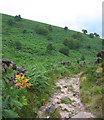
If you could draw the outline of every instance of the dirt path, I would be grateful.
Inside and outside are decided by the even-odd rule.
[[[50,102],[45,105],[46,106],[41,106],[41,107],[38,112],[39,116],[39,118],[50,118],[50,113],[53,114],[54,114],[57,108],[58,112],[59,113],[61,118],[93,118],[94,116],[92,114],[85,112],[83,104],[81,102],[79,95],[80,94],[79,83],[81,73],[80,73],[76,75],[75,74],[72,78],[68,78],[60,79],[56,82],[56,90],[55,88],[54,93],[49,100]]]

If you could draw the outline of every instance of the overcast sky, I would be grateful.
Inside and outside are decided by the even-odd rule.
[[[0,13],[8,14],[13,16],[18,15],[20,14],[22,18],[30,19],[33,20],[45,23],[50,24],[57,26],[63,27],[67,26],[69,29],[77,31],[82,31],[82,29],[87,29],[89,34],[90,33],[92,32],[92,33],[96,32],[102,36],[102,4],[103,0],[0,0]]]

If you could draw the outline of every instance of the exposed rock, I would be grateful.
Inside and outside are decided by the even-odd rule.
[[[24,74],[26,70],[24,67],[24,66],[20,67],[17,67],[16,69],[19,73],[23,73]]]
[[[100,57],[97,58],[97,63],[100,64],[98,63],[102,63],[103,59]]]
[[[58,89],[54,90],[55,93],[53,94],[49,100],[50,100],[49,104],[47,103],[45,107],[44,105],[44,110],[41,111],[41,108],[38,112],[39,114],[39,118],[43,118],[44,117],[47,118],[47,115],[46,117],[44,116],[45,114],[43,113],[51,113],[55,114],[56,109],[59,108],[60,108],[59,111],[58,111],[61,116],[61,118],[72,118],[72,116],[76,115],[78,112],[83,111],[84,111],[84,107],[83,104],[82,104],[79,96],[80,92],[79,86],[80,78],[79,80],[81,73],[82,75],[82,72],[76,75],[72,78],[67,79],[67,84],[66,81],[65,83],[66,79],[60,79],[57,83],[56,81],[56,86],[60,86],[61,88],[60,92]],[[69,87],[70,90],[68,90]],[[55,118],[57,117],[52,117]],[[66,87],[67,85],[67,88]]]
[[[73,117],[72,116],[72,113],[69,113],[69,118]]]
[[[55,105],[52,104],[51,106],[47,108],[45,112],[48,113],[54,113],[56,108],[55,109]]]
[[[9,66],[11,62],[10,60],[6,58],[7,59],[2,59],[2,63],[5,63],[9,68]]]
[[[3,73],[4,72],[6,72],[8,68],[7,64],[3,63],[1,63]]]
[[[8,67],[12,69],[13,70],[19,71],[19,73],[23,73],[24,74],[26,70],[24,67],[25,66],[19,67],[15,65],[17,64],[13,62],[8,59],[0,59],[0,62],[2,67],[2,71],[5,72],[7,71]]]
[[[15,65],[17,64],[11,61],[10,65],[9,66],[11,69],[16,70],[17,66]]]
[[[94,118],[94,117],[91,113],[85,112],[79,112],[79,113],[72,117],[73,118]]]
[[[67,88],[67,85],[63,85],[64,88]]]
[[[97,53],[97,57],[99,57],[103,59],[104,57],[104,50],[102,50]]]
[[[67,102],[70,100],[66,97],[61,99],[65,101]]]

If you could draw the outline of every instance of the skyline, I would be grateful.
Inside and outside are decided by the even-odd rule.
[[[22,18],[28,19],[32,20],[49,24],[61,27],[65,27],[66,26],[71,30],[80,31],[81,33],[82,29],[86,29],[88,32],[89,33],[93,33],[95,32],[102,36],[102,4],[103,0],[91,0],[93,1],[87,0],[88,1],[82,0],[77,0],[79,1],[71,0],[56,0],[58,1],[52,0],[43,0],[45,1],[39,0],[26,0],[28,1],[22,0],[23,1],[19,0],[11,0],[5,1],[7,0],[2,0],[0,5],[0,9],[1,13],[10,15],[15,16],[20,14]]]

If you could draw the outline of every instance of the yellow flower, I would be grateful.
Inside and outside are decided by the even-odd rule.
[[[16,75],[16,77],[15,77],[16,80],[15,80],[17,83],[15,84],[16,86],[20,86],[20,90],[21,88],[25,88],[26,87],[32,86],[33,84],[29,83],[26,82],[29,81],[31,78],[28,79],[24,79],[25,75],[22,76],[21,78],[21,75]],[[21,85],[21,86],[20,85]]]
[[[16,83],[15,86],[17,86],[21,85],[21,83]]]
[[[43,101],[46,101],[45,97],[44,99],[43,97]]]
[[[22,82],[26,82],[30,80],[32,78],[28,79],[23,79]]]
[[[16,75],[16,79],[20,79],[22,77],[20,75]]]
[[[24,77],[24,74],[21,78],[22,81],[25,76]]]

